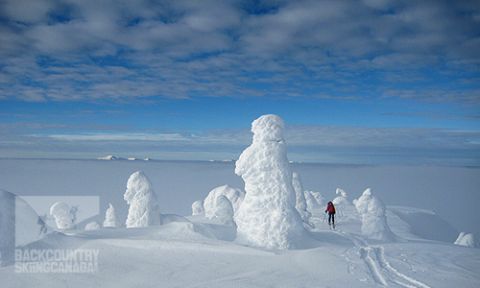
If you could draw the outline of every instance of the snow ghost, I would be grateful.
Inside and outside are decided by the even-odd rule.
[[[245,193],[239,189],[231,187],[228,185],[224,185],[215,188],[211,190],[203,202],[203,206],[205,211],[205,215],[208,219],[212,217],[216,206],[215,203],[218,196],[223,195],[228,199],[233,207],[234,213],[238,210],[244,198]]]
[[[336,193],[337,197],[332,200],[332,201],[335,206],[336,210],[337,218],[343,218],[346,220],[357,220],[358,218],[357,212],[355,206],[349,201],[347,192],[340,188],[336,188]]]
[[[324,199],[320,192],[310,191],[304,191],[305,199],[306,199],[307,209],[311,214],[318,214],[323,215],[324,211]]]
[[[200,200],[198,200],[192,203],[192,216],[203,215],[204,215],[205,211],[204,212],[203,202]]]
[[[473,247],[471,248],[477,247],[477,243],[475,241],[474,235],[471,233],[469,233],[461,232],[458,237],[454,243],[454,244],[467,247]]]
[[[70,208],[68,204],[63,202],[56,202],[51,206],[50,211],[50,215],[54,218],[56,225],[58,229],[71,229],[74,227],[74,223],[76,218],[76,207],[74,207]]]
[[[292,184],[295,191],[296,197],[296,203],[295,207],[299,213],[303,221],[308,224],[310,220],[311,214],[311,213],[307,211],[307,205],[304,193],[303,187],[299,174],[295,172],[293,172],[292,177]]]
[[[149,180],[143,172],[137,171],[130,176],[127,183],[127,188],[123,198],[129,205],[128,214],[126,222],[126,228],[141,227],[145,227],[158,224],[160,223],[160,215],[156,196],[152,188],[152,186]]]
[[[360,198],[353,201],[358,213],[362,216],[362,224],[361,228],[362,234],[369,238],[378,240],[389,241],[396,239],[394,235],[391,231],[387,223],[386,214],[386,208],[382,201],[376,197],[372,195],[371,189],[367,188],[363,193]]]
[[[110,203],[109,202],[109,206],[106,211],[105,215],[105,219],[103,223],[103,227],[109,227],[113,228],[117,227],[117,222],[115,210],[112,204]]]
[[[97,222],[93,221],[95,222],[91,222],[87,224],[86,223],[84,230],[89,231],[93,230],[97,230],[100,229],[100,225]]]
[[[233,215],[234,215],[233,207],[231,203],[226,196],[222,195],[219,195],[216,199],[213,214],[209,219],[213,219],[224,225],[234,225]]]
[[[252,122],[253,141],[251,145],[243,151],[236,163],[235,173],[244,179],[246,195],[239,209],[235,215],[235,221],[237,225],[237,240],[255,246],[271,249],[286,249],[296,247],[296,241],[303,237],[305,232],[301,217],[295,208],[296,200],[295,192],[292,185],[292,175],[287,157],[286,145],[283,136],[284,125],[282,119],[275,115],[264,115]]]

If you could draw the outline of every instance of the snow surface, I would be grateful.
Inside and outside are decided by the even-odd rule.
[[[127,183],[127,188],[123,199],[130,205],[126,222],[126,228],[143,227],[158,224],[160,223],[160,214],[156,196],[149,179],[147,177],[142,171],[137,171],[130,176]]]
[[[295,208],[296,201],[295,194],[292,184],[292,174],[287,157],[286,145],[283,136],[284,125],[282,119],[275,115],[264,115],[252,122],[253,143],[244,150],[236,162],[235,173],[244,179],[246,193],[245,198],[235,216],[235,221],[237,225],[237,236],[240,241],[250,245],[272,249],[286,249],[300,246],[300,239],[306,236],[301,217]]]
[[[233,208],[234,212],[238,211],[239,208],[245,196],[245,193],[239,189],[232,187],[228,185],[222,185],[211,190],[206,197],[203,202],[204,211],[206,217],[212,217],[214,213],[216,205],[216,200],[218,196],[222,195],[226,197],[230,201]]]
[[[116,219],[116,214],[114,206],[110,203],[109,202],[109,206],[107,209],[105,213],[105,219],[103,223],[103,227],[107,227],[114,228],[118,226],[117,217]]]
[[[361,230],[363,235],[371,239],[381,240],[386,241],[393,241],[395,238],[387,223],[386,212],[386,208],[382,201],[373,195],[370,188],[367,188],[360,197],[353,202],[358,212],[361,216],[362,222]]]

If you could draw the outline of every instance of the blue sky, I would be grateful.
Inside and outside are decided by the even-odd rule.
[[[480,6],[477,1],[403,1],[391,0],[337,1],[167,1],[13,0],[1,2],[0,11],[0,157],[93,158],[107,154],[164,159],[231,159],[237,157],[250,140],[249,128],[251,121],[262,114],[273,113],[280,115],[287,123],[287,139],[291,160],[330,163],[480,165]]]

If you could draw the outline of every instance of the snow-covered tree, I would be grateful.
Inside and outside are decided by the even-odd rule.
[[[56,225],[58,229],[71,229],[74,227],[74,223],[76,218],[76,213],[77,209],[72,209],[67,203],[63,202],[55,202],[50,208],[50,215],[54,218]]]
[[[454,244],[467,247],[477,247],[477,244],[475,240],[474,234],[470,233],[461,232],[458,237],[454,243]]]
[[[211,190],[206,197],[203,202],[204,211],[207,218],[212,218],[216,205],[216,200],[218,196],[222,195],[226,197],[230,202],[234,210],[234,214],[238,210],[244,198],[245,193],[239,189],[232,187],[228,185],[222,185]]]
[[[96,230],[100,229],[100,225],[95,221],[91,222],[89,222],[89,223],[85,225],[84,230],[88,231],[92,230]]]
[[[309,225],[311,214],[307,209],[307,206],[305,197],[302,183],[299,174],[295,172],[293,172],[292,177],[292,185],[295,191],[296,197],[296,203],[295,207],[299,213],[303,221]]]
[[[389,241],[396,239],[394,235],[391,231],[387,223],[386,214],[386,208],[382,201],[378,198],[372,195],[371,189],[367,188],[360,197],[353,202],[356,208],[357,212],[361,215],[362,219],[362,223],[361,230],[363,235],[369,238],[378,240]]]
[[[118,223],[117,222],[115,210],[114,206],[110,203],[109,202],[109,206],[107,209],[105,213],[105,219],[103,223],[103,227],[109,227],[113,228],[117,227]]]
[[[339,220],[343,218],[345,220],[349,219],[350,220],[354,220],[358,219],[358,217],[357,212],[355,207],[350,201],[348,198],[348,193],[344,190],[340,188],[336,188],[336,193],[337,197],[332,200],[333,204],[335,205],[337,217]]]
[[[295,247],[298,239],[304,235],[304,229],[302,219],[295,208],[296,200],[295,192],[292,185],[292,175],[287,157],[286,145],[283,136],[284,125],[282,119],[275,115],[264,115],[252,122],[253,141],[251,145],[243,151],[236,163],[235,173],[244,179],[246,193],[245,198],[235,216],[235,221],[237,225],[237,237],[239,241],[252,245],[272,249],[285,249]]]
[[[215,220],[222,224],[229,225],[234,225],[234,219],[233,221],[234,212],[233,207],[231,203],[227,197],[223,195],[219,195],[216,199],[213,214],[210,218]]]
[[[304,191],[305,199],[306,199],[307,209],[312,215],[315,214],[323,214],[324,210],[325,210],[324,203],[324,199],[320,192],[310,191]]]
[[[156,196],[153,190],[151,183],[145,174],[141,171],[137,171],[130,176],[127,183],[127,188],[123,199],[129,204],[129,208],[126,223],[126,228],[141,227],[145,227],[158,224],[160,223],[160,215]]]
[[[203,201],[199,200],[198,200],[192,203],[192,216],[203,215],[205,214],[203,203]]]

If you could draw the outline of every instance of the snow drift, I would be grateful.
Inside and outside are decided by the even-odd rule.
[[[137,171],[130,176],[127,183],[127,188],[123,198],[129,205],[128,214],[126,222],[126,228],[141,227],[145,227],[158,224],[160,223],[160,215],[156,196],[153,190],[151,183],[145,174],[141,171]]]
[[[251,145],[244,150],[235,164],[235,173],[244,179],[246,193],[245,198],[235,216],[235,221],[237,225],[237,239],[250,245],[274,249],[284,249],[297,247],[297,242],[305,233],[302,220],[295,207],[296,203],[295,192],[292,185],[292,174],[287,157],[286,145],[283,136],[284,125],[282,119],[275,115],[264,115],[252,122],[253,141]]]

